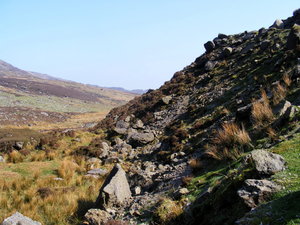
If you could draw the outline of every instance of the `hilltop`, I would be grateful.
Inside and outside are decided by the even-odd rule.
[[[27,140],[32,136],[35,141],[27,141],[27,145],[22,146],[3,133],[1,141],[7,143],[1,149],[5,163],[0,166],[0,176],[11,177],[0,185],[2,200],[0,206],[4,214],[0,219],[5,219],[17,211],[37,221],[47,224],[88,224],[93,225],[108,224],[167,224],[212,225],[235,224],[244,225],[277,224],[299,224],[300,177],[300,133],[300,86],[300,12],[298,8],[289,19],[277,20],[268,28],[231,35],[221,34],[204,44],[205,52],[189,65],[174,74],[171,80],[166,82],[158,90],[150,90],[119,107],[112,109],[105,118],[88,131],[73,130],[64,133],[54,132],[41,137],[35,133],[27,135]],[[7,220],[21,218],[25,221],[29,219],[19,214],[15,214]],[[36,167],[41,168],[37,175]]]
[[[75,116],[76,119],[85,117],[84,115],[88,113],[94,113],[89,116],[96,116],[100,119],[112,108],[124,104],[137,95],[122,91],[117,91],[112,89],[95,87],[61,79],[44,74],[25,71],[15,67],[3,61],[0,61],[0,95],[1,99],[0,108],[0,121],[1,125],[20,126],[36,126],[45,123],[49,124],[60,123],[72,120]],[[80,124],[76,124],[69,122],[68,126],[80,126]],[[94,121],[86,119],[82,120],[87,123]]]

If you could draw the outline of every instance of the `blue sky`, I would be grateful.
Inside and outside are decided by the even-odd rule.
[[[0,43],[0,58],[22,69],[43,73],[84,83],[96,84],[102,86],[117,86],[129,89],[138,89],[157,88],[172,77],[174,73],[189,64],[204,52],[203,44],[207,41],[212,39],[220,33],[231,34],[238,33],[248,30],[254,30],[271,25],[275,19],[280,18],[284,19],[292,15],[293,11],[300,7],[299,1],[289,0],[284,1],[280,0],[225,1],[217,0],[213,1],[179,0],[153,0],[149,1],[137,0],[86,0],[50,0],[46,1],[36,0],[0,0],[0,24],[1,28]]]

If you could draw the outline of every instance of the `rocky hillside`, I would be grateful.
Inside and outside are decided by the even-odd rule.
[[[250,224],[250,219],[255,225],[265,220],[272,224],[281,224],[279,214],[272,217],[274,212],[270,210],[262,218],[248,219],[245,213],[265,203],[272,193],[279,190],[284,181],[281,174],[276,182],[272,175],[285,169],[285,161],[282,157],[271,152],[289,153],[281,152],[277,144],[293,137],[299,130],[299,117],[300,91],[299,87],[300,65],[299,57],[300,43],[300,11],[296,10],[291,18],[284,20],[276,20],[271,27],[232,35],[219,34],[215,39],[204,44],[206,52],[184,69],[174,74],[173,78],[156,90],[151,90],[123,106],[113,109],[104,120],[99,123],[95,132],[104,132],[104,138],[94,140],[89,147],[85,149],[85,154],[91,157],[100,157],[101,160],[122,162],[127,171],[128,180],[132,195],[129,212],[117,208],[115,217],[134,220],[138,218],[142,221],[147,219],[150,210],[152,216],[150,220],[160,224],[166,223],[207,224],[232,224],[239,220],[238,224]],[[101,151],[101,141],[107,141],[112,148],[108,155]],[[108,208],[99,203],[97,207]]]
[[[22,189],[14,186],[0,185],[3,196],[20,195],[23,200],[14,201],[8,200],[0,202],[7,216],[16,211],[20,211],[6,219],[2,224],[14,224],[9,221],[29,221],[21,213],[45,224],[190,224],[194,225],[253,224],[299,224],[300,196],[300,124],[300,85],[300,10],[296,10],[291,17],[285,20],[276,20],[271,27],[232,35],[219,34],[216,38],[204,44],[206,51],[187,67],[174,74],[173,78],[156,90],[150,90],[141,96],[135,98],[125,105],[115,108],[95,127],[86,133],[78,133],[66,134],[62,137],[56,133],[56,140],[39,146],[40,151],[45,151],[47,163],[51,162],[50,154],[54,152],[63,160],[58,170],[57,177],[42,182],[39,178],[31,177],[35,182],[30,186],[25,181],[19,185]],[[9,153],[3,157],[11,161],[15,158]],[[5,171],[11,171],[18,165],[10,165]],[[40,205],[38,211],[34,204]],[[39,224],[32,220],[30,224]],[[27,196],[33,196],[33,200]]]
[[[124,104],[136,96],[135,94],[104,88],[100,88],[55,78],[48,75],[25,71],[17,68],[3,61],[0,61],[0,121],[1,125],[13,125],[18,126],[29,125],[34,125],[40,122],[52,123],[65,121],[73,115],[78,114],[96,112],[101,112],[103,116],[112,108]],[[101,118],[99,115],[98,120]]]

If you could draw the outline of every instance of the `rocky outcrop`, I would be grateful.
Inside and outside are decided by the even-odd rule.
[[[111,219],[111,215],[107,212],[103,210],[99,209],[90,209],[84,216],[89,225],[104,225],[109,221],[107,220]]]
[[[267,180],[263,180],[247,179],[245,182],[244,187],[237,191],[238,194],[244,201],[246,205],[252,208],[255,208],[258,204],[262,203],[268,199],[271,195],[279,190],[280,190],[280,186],[271,181]]]
[[[131,197],[131,193],[125,172],[119,164],[116,164],[106,179],[104,183],[100,189],[98,199],[97,197],[96,205],[100,208],[114,207],[119,207],[123,205],[125,205],[129,202]]]
[[[246,157],[246,161],[249,163],[253,164],[254,167],[257,172],[261,175],[272,175],[276,173],[284,170],[285,168],[286,163],[283,157],[277,154],[272,153],[265,150],[254,150]]]
[[[41,225],[41,223],[33,220],[28,217],[25,216],[18,212],[16,212],[11,216],[5,219],[1,224],[2,225]]]

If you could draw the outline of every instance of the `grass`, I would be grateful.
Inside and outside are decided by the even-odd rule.
[[[262,96],[261,100],[255,101],[252,102],[252,117],[254,124],[255,127],[262,127],[267,125],[274,120],[274,115],[270,105],[266,94],[265,91],[262,91]]]
[[[26,162],[14,164],[0,164],[0,177],[7,179],[0,179],[0,206],[1,212],[0,217],[0,221],[17,211],[38,221],[44,224],[79,224],[79,223],[87,209],[93,206],[93,203],[97,197],[99,189],[104,179],[88,179],[76,171],[65,166],[70,166],[71,161],[63,161],[31,162]],[[52,179],[58,175],[62,175],[65,179],[61,181],[57,181]],[[41,190],[49,190],[48,195],[43,195]]]
[[[227,159],[231,160],[236,159],[244,152],[244,148],[250,145],[251,140],[249,134],[242,125],[241,129],[237,124],[233,123],[224,123],[221,129],[217,130],[210,144],[206,146],[206,154],[211,157],[218,160],[227,160]]]

